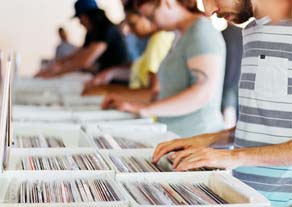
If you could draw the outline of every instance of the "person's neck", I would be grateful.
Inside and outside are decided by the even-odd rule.
[[[288,19],[292,18],[291,16],[291,12],[292,6],[290,0],[252,0],[252,2],[254,13],[255,18],[259,19],[268,16],[271,20],[273,22],[279,22],[279,21]]]
[[[185,33],[194,21],[195,20],[200,16],[196,14],[194,14],[190,12],[183,11],[179,17],[179,20],[177,22],[177,27],[179,32],[181,33]]]

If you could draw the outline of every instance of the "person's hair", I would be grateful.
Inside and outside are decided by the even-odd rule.
[[[189,11],[192,12],[197,13],[201,13],[201,12],[198,8],[197,4],[197,0],[175,0],[179,3],[185,8]],[[143,5],[147,3],[160,4],[161,0],[136,0],[136,5],[137,7],[141,7]]]
[[[139,11],[136,5],[136,1],[134,0],[127,0],[124,4],[124,10],[126,14],[133,14],[140,15]]]
[[[244,0],[242,4],[242,8],[240,8],[241,12],[239,13],[234,21],[234,22],[239,24],[242,23],[243,23],[247,21],[252,17],[254,16],[253,11],[251,0]]]
[[[64,32],[65,32],[64,28],[63,27],[59,27],[58,30],[59,33]]]
[[[84,13],[89,19],[93,32],[97,32],[101,34],[105,34],[107,30],[109,27],[114,25],[107,17],[104,11],[100,9],[92,9],[94,10],[90,10]]]

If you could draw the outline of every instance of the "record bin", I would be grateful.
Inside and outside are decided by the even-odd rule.
[[[97,149],[142,149],[138,146],[136,148],[136,144],[141,145],[145,146],[143,147],[142,148],[147,149],[152,149],[162,142],[168,141],[179,138],[179,136],[172,132],[158,133],[154,133],[142,131],[141,132],[137,131],[133,132],[131,131],[130,133],[113,131],[105,133],[98,131],[94,132],[96,133],[92,132],[88,134],[92,141],[92,142]],[[105,148],[99,147],[98,143],[99,139],[103,139],[104,138],[108,141],[111,146],[110,148]],[[121,139],[127,142],[129,142],[129,146],[123,147],[123,145],[119,144],[119,140],[118,142],[117,139]]]
[[[11,149],[10,152],[10,157],[8,165],[6,169],[8,171],[29,171],[31,170],[23,170],[21,164],[21,160],[23,159],[27,159],[27,160],[32,157],[46,157],[44,158],[59,157],[77,155],[97,155],[100,159],[99,158],[100,165],[98,166],[105,166],[101,169],[97,170],[90,170],[89,166],[87,170],[81,169],[75,169],[67,170],[69,169],[63,170],[59,169],[59,170],[54,169],[49,171],[69,171],[74,170],[81,171],[104,171],[109,173],[113,175],[114,171],[112,167],[107,161],[107,160],[101,152],[99,152],[92,148],[66,148],[61,150],[59,149],[41,149],[43,150],[35,149]],[[36,169],[31,171],[42,171],[44,172],[49,170],[43,170]],[[79,164],[77,161],[76,163],[79,168]],[[82,164],[85,163],[84,161]]]
[[[67,172],[59,172],[49,171],[44,173],[42,172],[18,172],[4,172],[0,177],[0,182],[1,186],[0,191],[0,206],[3,207],[62,207],[106,207],[129,207],[129,202],[125,197],[121,188],[114,180],[111,174],[106,173],[102,172],[83,172],[73,171],[69,173]],[[68,202],[36,203],[32,204],[26,203],[17,203],[18,201],[11,199],[11,195],[10,193],[15,194],[18,196],[20,192],[20,184],[26,182],[36,182],[40,183],[47,182],[51,182],[62,183],[66,181],[70,181],[74,182],[79,179],[82,179],[86,181],[91,180],[105,180],[109,183],[113,190],[119,197],[119,201],[90,201]],[[53,193],[55,195],[59,193]],[[12,196],[14,198],[17,196]]]
[[[125,120],[134,119],[138,118],[134,115],[129,113],[121,112],[114,110],[109,110],[107,111],[81,111],[73,112],[73,119],[82,124],[90,122],[106,121],[117,120]]]
[[[226,207],[269,207],[270,205],[269,201],[265,198],[258,192],[240,181],[229,174],[225,172],[219,172],[202,172],[182,173],[178,174],[166,173],[151,173],[121,174],[116,178],[120,184],[126,183],[145,182],[149,184],[153,183],[170,184],[188,183],[197,184],[204,184],[210,188],[214,192],[219,196],[227,201],[230,204],[214,205],[204,205],[202,206],[211,207],[219,206]],[[155,207],[155,205],[142,205],[138,204],[128,192],[124,187],[124,193],[127,194],[127,197],[130,201],[132,207]],[[194,207],[198,207],[203,205],[188,205]],[[184,206],[182,205],[177,205],[177,206]],[[164,205],[159,205],[161,207]],[[176,207],[176,205],[171,206]]]
[[[96,121],[90,122],[89,122],[82,124],[83,129],[88,133],[93,132],[97,132],[95,131],[99,129],[99,126],[104,125],[111,125],[113,124],[124,125],[122,126],[127,125],[136,124],[134,125],[153,124],[154,122],[155,121],[151,118],[138,118],[138,119],[120,120],[102,121],[94,122]]]
[[[32,136],[40,137],[38,136],[45,137],[54,137],[61,140],[65,146],[65,148],[78,148],[76,147],[85,148],[91,147],[93,146],[91,140],[81,129],[79,125],[59,124],[59,126],[53,125],[52,126],[48,125],[49,126],[38,124],[34,125],[22,124],[16,124],[13,128],[12,130],[11,147],[16,148],[20,148],[17,142],[17,136],[19,141],[21,141],[22,137],[34,137]]]

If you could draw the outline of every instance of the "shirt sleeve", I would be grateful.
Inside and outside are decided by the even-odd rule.
[[[153,73],[157,73],[159,69],[161,62],[164,60],[168,53],[172,45],[174,38],[174,33],[170,32],[161,32],[154,34],[152,38],[150,39],[146,49],[143,55],[143,58],[145,67],[148,67],[148,71]]]
[[[221,33],[214,28],[211,22],[211,21],[206,18],[201,18],[194,24],[193,24],[187,34],[188,35],[187,39],[186,48],[185,53],[186,51],[186,59],[190,59],[194,57],[202,55],[215,54],[224,54],[226,53],[226,49],[224,40]]]
[[[84,47],[88,47],[91,43],[102,42],[106,42],[107,37],[106,39],[107,34],[100,34],[100,32],[96,31],[91,31],[93,32],[88,32],[86,35],[85,40],[83,46]]]
[[[119,29],[113,26],[111,26],[106,30],[105,35],[101,35],[99,39],[99,40],[107,43],[108,44],[112,44],[117,40],[115,39],[119,39],[120,35],[121,35],[119,30],[117,30]]]

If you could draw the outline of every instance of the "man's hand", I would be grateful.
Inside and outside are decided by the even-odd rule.
[[[103,101],[101,105],[102,109],[106,110],[109,109],[113,109],[117,107],[118,103],[122,102],[122,97],[116,94],[110,94],[106,96]]]
[[[62,63],[59,61],[58,61],[50,67],[49,70],[53,71],[55,73],[60,73],[62,71],[63,67],[63,63]]]
[[[37,72],[34,76],[36,78],[45,78],[50,72],[47,70],[41,70]]]
[[[186,171],[193,170],[204,167],[212,168],[229,169],[233,169],[238,167],[241,166],[240,160],[237,157],[235,152],[231,150],[218,150],[210,148],[192,148],[194,149],[190,149],[183,151],[182,151],[173,155],[175,160],[174,167],[176,171]]]
[[[112,78],[112,73],[110,69],[108,70],[103,71],[90,80],[88,81],[84,84],[84,88],[82,93],[83,95],[87,93],[92,87],[100,85],[106,85],[110,83],[113,77]]]
[[[54,78],[60,75],[59,72],[54,71],[50,70],[43,70],[39,72],[34,76],[37,78],[49,79]]]
[[[92,79],[88,81],[84,84],[84,86],[82,94],[85,95],[95,86],[104,85],[108,85],[113,79],[114,78],[113,69],[108,69],[101,72]]]
[[[185,150],[192,148],[196,148],[207,147],[214,143],[214,139],[215,135],[213,134],[207,134],[199,136],[190,138],[179,139],[166,142],[159,144],[154,153],[153,158],[153,162],[156,163],[165,155],[169,153],[174,151]],[[172,160],[171,156],[170,157]]]
[[[146,107],[146,105],[138,103],[130,102],[123,100],[123,98],[118,95],[114,94],[113,94],[106,96],[102,104],[102,109],[116,109],[123,112],[128,112],[133,113],[137,115],[141,115],[141,111]]]
[[[35,77],[39,78],[50,79],[48,78],[53,78],[59,76],[62,72],[62,67],[63,67],[62,63],[58,61],[59,62],[57,62],[45,69],[39,71],[35,76]]]
[[[110,83],[111,82],[113,78],[112,74],[112,70],[109,69],[101,72],[91,80],[88,83],[92,84],[91,85],[91,86],[106,85]]]

